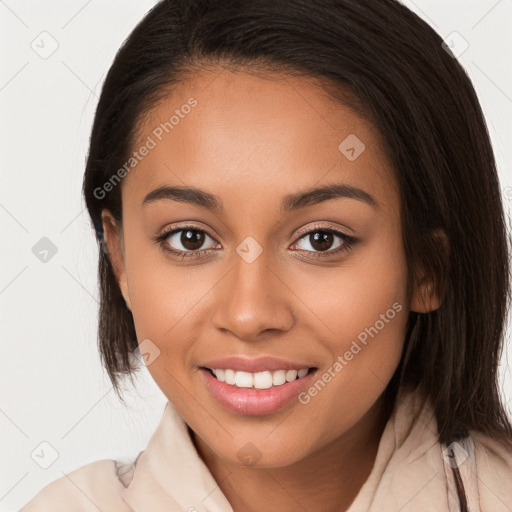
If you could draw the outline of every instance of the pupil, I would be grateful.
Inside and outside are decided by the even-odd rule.
[[[194,230],[183,230],[181,237],[181,242],[186,249],[191,250],[197,250],[203,245],[204,241],[204,233]]]
[[[312,240],[311,245],[317,250],[321,251],[328,250],[332,243],[333,234],[328,232],[321,232],[319,231],[309,236]]]

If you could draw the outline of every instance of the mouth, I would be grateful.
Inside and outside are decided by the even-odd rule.
[[[253,373],[244,371],[239,371],[231,369],[200,367],[204,370],[209,372],[215,379],[228,385],[241,388],[268,389],[281,386],[301,379],[317,369],[316,367],[306,367],[298,370],[294,369],[282,369],[273,371],[265,370]]]
[[[213,368],[200,366],[199,370],[206,388],[217,403],[227,410],[238,415],[255,416],[269,415],[299,404],[299,395],[310,386],[318,369],[317,367],[305,367],[297,369],[290,369],[262,370],[255,373],[227,368]]]

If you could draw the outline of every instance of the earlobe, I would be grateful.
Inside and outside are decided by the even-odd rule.
[[[429,281],[425,279],[418,286],[413,295],[410,310],[419,313],[428,313],[437,309],[440,307],[440,300],[438,294]]]
[[[124,247],[122,229],[115,220],[112,215],[107,209],[102,210],[102,221],[104,237],[103,241],[103,245],[106,251],[112,267],[119,287],[129,310],[131,311],[131,306],[127,281],[127,277],[124,258]]]
[[[414,291],[410,309],[413,311],[420,313],[428,313],[437,309],[441,306],[442,301],[441,292],[435,287],[431,276],[423,275]],[[448,238],[445,232],[441,229],[437,229],[431,234],[442,248],[443,265],[448,265],[449,261],[449,245]]]

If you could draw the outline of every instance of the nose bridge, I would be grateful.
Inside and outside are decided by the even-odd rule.
[[[271,262],[270,253],[266,251],[251,237],[247,237],[236,249],[232,256],[231,269],[218,294],[213,322],[216,328],[230,331],[245,340],[253,339],[265,330],[288,330],[293,323],[293,316],[290,304],[287,299],[286,287],[276,275],[276,271]]]

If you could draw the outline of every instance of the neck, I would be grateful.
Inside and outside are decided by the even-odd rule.
[[[351,429],[320,449],[311,453],[305,458],[289,466],[265,468],[259,467],[248,467],[232,464],[220,458],[204,443],[202,439],[190,430],[196,449],[208,468],[235,512],[254,512],[264,510],[279,510],[283,512],[295,511],[299,508],[324,512],[345,511],[353,501],[368,477],[373,467],[382,433],[389,416],[391,408],[382,395],[374,405]]]

